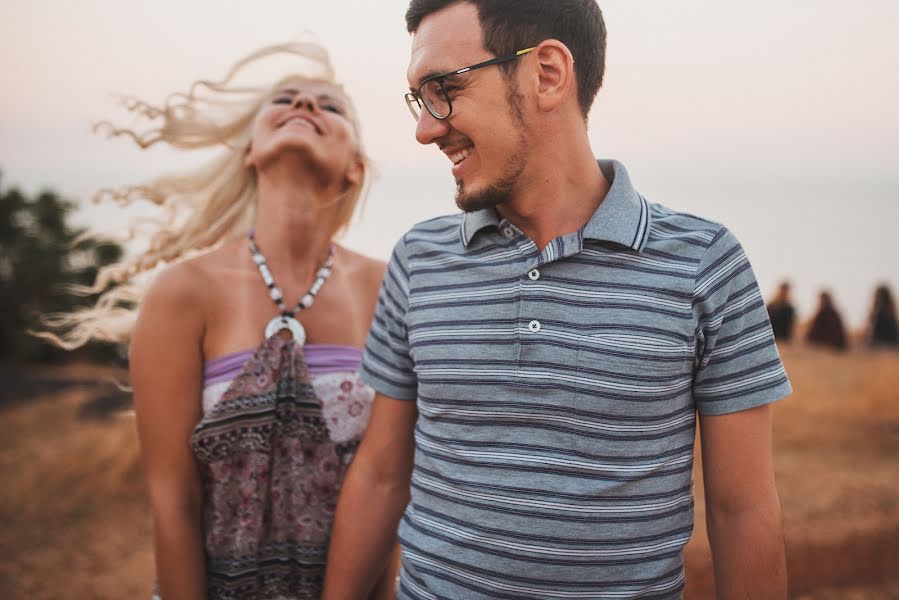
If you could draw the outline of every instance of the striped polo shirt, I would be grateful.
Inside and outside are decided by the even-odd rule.
[[[739,242],[724,226],[648,202],[633,187],[624,166],[614,161],[598,161],[612,188],[584,228],[554,240],[540,251],[528,237],[492,209],[437,218],[417,225],[399,241],[390,261],[363,359],[363,379],[383,395],[418,403],[411,499],[398,529],[404,557],[398,597],[420,599],[679,598],[684,587],[683,550],[693,528],[692,465],[696,413],[720,415],[775,401],[791,392],[753,272]]]

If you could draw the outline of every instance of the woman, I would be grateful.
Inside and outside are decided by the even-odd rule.
[[[835,307],[830,293],[824,291],[819,294],[819,306],[806,334],[806,339],[809,344],[820,346],[842,351],[848,349],[848,342],[842,319]]]
[[[143,147],[161,143],[180,148],[225,147],[220,157],[201,170],[112,193],[118,199],[147,198],[169,209],[169,218],[153,235],[146,253],[101,273],[99,288],[114,280],[122,284],[105,294],[96,308],[67,320],[76,326],[67,339],[76,344],[89,338],[122,339],[130,334],[130,365],[137,422],[153,512],[158,584],[161,598],[319,598],[330,526],[341,481],[365,426],[373,392],[355,376],[385,265],[341,247],[333,239],[349,223],[369,172],[350,100],[335,82],[326,52],[312,43],[265,48],[239,62],[221,83],[196,83],[186,95],[173,95],[163,108],[132,101],[128,108],[162,123],[146,135],[112,128],[112,134],[130,136]],[[265,91],[233,83],[248,65],[275,55],[291,55],[304,67]],[[134,279],[163,263],[167,264],[144,294]],[[133,310],[128,302],[140,298],[139,316],[131,329]],[[389,596],[393,576],[387,573],[380,593]]]
[[[882,348],[899,347],[899,324],[898,326],[895,306],[890,289],[885,285],[880,285],[876,288],[868,324],[867,337],[869,346],[873,348]]]

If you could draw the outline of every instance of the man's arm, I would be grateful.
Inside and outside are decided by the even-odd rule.
[[[386,566],[395,545],[397,525],[409,500],[411,475],[414,457],[414,429],[418,414],[415,402],[398,400],[377,393],[373,404],[371,416],[363,439],[343,484],[332,530],[323,600],[359,599],[368,597]]]
[[[781,509],[774,478],[772,451],[772,410],[770,404],[719,416],[700,415],[701,443],[707,526],[713,557],[718,600],[743,599],[785,599],[787,595],[787,577]]]

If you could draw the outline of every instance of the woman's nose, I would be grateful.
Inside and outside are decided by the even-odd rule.
[[[302,92],[296,94],[293,101],[293,108],[303,108],[311,112],[315,112],[318,107],[317,103],[314,97],[308,93]]]

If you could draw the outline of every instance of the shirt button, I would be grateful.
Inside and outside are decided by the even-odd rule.
[[[529,329],[532,333],[536,333],[540,331],[542,326],[541,325],[539,321],[535,320],[534,320],[529,323],[528,327]]]
[[[540,277],[540,273],[538,269],[532,269],[528,274],[529,279],[533,281],[537,281]]]
[[[505,236],[506,237],[510,239],[515,236],[515,232],[513,228],[506,226],[502,231]]]

